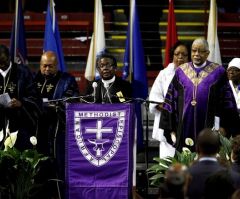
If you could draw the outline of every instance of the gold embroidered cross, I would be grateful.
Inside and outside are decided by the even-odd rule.
[[[55,87],[51,84],[47,84],[49,85],[46,85],[47,92],[50,92],[52,88],[53,88]]]

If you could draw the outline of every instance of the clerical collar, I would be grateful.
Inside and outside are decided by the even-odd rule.
[[[199,66],[194,64],[193,62],[193,65],[196,69],[197,68],[201,68],[205,67],[207,62],[206,61],[201,65]]]
[[[110,80],[103,80],[102,78],[102,83],[104,84],[108,84],[108,85],[114,82],[116,78],[115,77],[114,75]]]
[[[11,68],[12,64],[12,63],[11,61],[9,66],[6,70],[2,71],[4,70],[0,69],[0,74],[5,78]]]
[[[203,157],[198,160],[200,161],[212,161],[217,162],[217,159],[214,157]]]

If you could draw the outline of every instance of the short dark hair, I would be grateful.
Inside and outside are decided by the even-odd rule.
[[[221,170],[211,175],[206,179],[205,184],[205,199],[210,199],[214,198],[223,199],[230,198],[231,196],[234,192],[235,191],[234,184],[231,177],[230,171],[226,169],[222,170]]]
[[[105,52],[101,53],[101,54],[97,56],[96,65],[98,65],[98,62],[103,58],[108,58],[112,60],[112,65],[113,67],[117,67],[117,61],[115,57],[109,53],[108,52]]]
[[[172,61],[173,60],[174,52],[175,51],[177,47],[181,46],[185,46],[188,52],[188,61],[190,61],[190,46],[181,41],[177,41],[170,49],[170,60]]]
[[[213,130],[209,128],[204,128],[199,134],[197,140],[197,148],[198,152],[200,152],[206,155],[213,155],[219,152],[221,143],[220,142],[220,137],[218,132],[214,131]]]

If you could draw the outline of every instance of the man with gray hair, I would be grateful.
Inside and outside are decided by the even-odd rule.
[[[228,81],[227,74],[223,66],[216,63],[211,62],[207,60],[209,53],[209,47],[207,41],[203,38],[198,38],[192,42],[191,55],[192,62],[186,63],[179,66],[171,83],[169,86],[167,94],[165,98],[160,124],[160,128],[164,129],[164,134],[170,142],[174,144],[177,149],[181,149],[185,144],[185,138],[191,138],[195,141],[200,131],[206,127],[210,128],[221,129],[223,133],[228,136],[235,135],[240,132],[240,123],[238,115],[236,103],[230,86]]]

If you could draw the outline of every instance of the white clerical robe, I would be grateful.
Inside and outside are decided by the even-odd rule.
[[[164,102],[164,98],[167,92],[168,88],[169,85],[175,73],[175,68],[173,63],[170,63],[166,68],[160,71],[157,77],[154,82],[150,92],[149,99],[151,101],[162,103]],[[160,158],[163,158],[169,156],[174,156],[175,152],[175,148],[171,145],[167,143],[165,136],[163,134],[163,129],[159,129],[159,124],[160,120],[161,112],[156,109],[157,104],[151,103],[150,102],[149,108],[150,112],[154,114],[155,115],[153,129],[152,138],[157,140],[160,141],[159,152]]]

